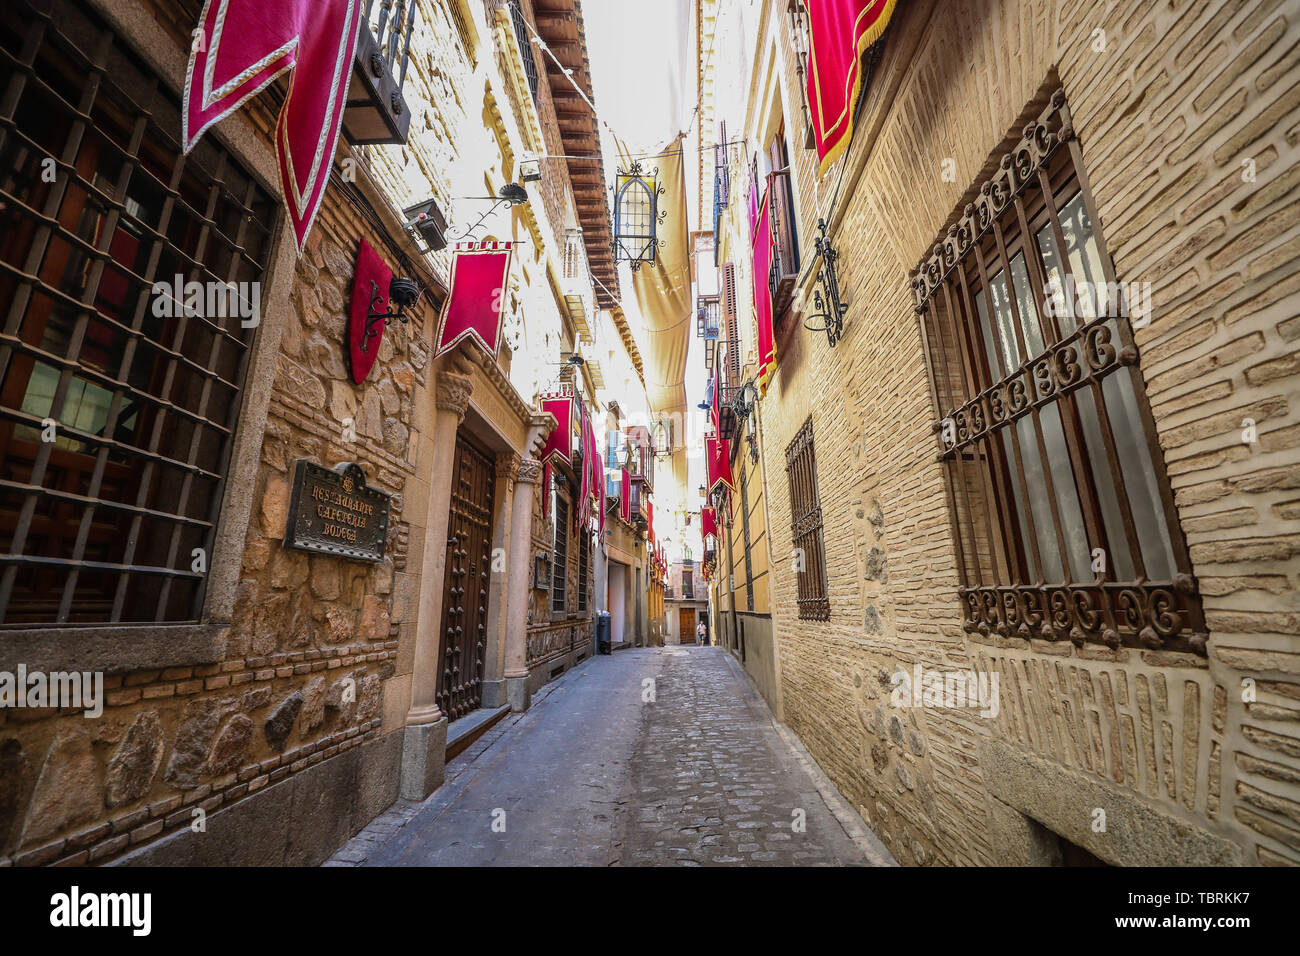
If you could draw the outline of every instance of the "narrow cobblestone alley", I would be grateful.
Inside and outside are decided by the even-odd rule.
[[[842,800],[793,737],[782,730],[731,656],[717,647],[640,648],[589,660],[544,689],[528,712],[507,719],[447,766],[447,783],[425,802],[398,802],[346,845],[325,865],[893,865],[888,853]],[[653,702],[642,703],[648,679],[653,680]]]

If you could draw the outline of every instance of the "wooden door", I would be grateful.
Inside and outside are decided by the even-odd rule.
[[[491,556],[494,474],[491,458],[458,436],[455,455],[449,516],[447,554],[444,576],[444,604],[442,626],[442,655],[438,678],[437,702],[450,721],[458,719],[481,706]]]
[[[696,613],[694,608],[679,607],[679,643],[694,643],[696,639],[695,631],[696,623],[695,617]]]

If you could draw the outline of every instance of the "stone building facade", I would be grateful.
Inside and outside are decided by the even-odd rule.
[[[580,221],[565,166],[546,168],[525,202],[486,220],[491,238],[515,241],[519,250],[507,292],[505,340],[496,356],[471,343],[434,357],[438,313],[447,295],[450,249],[427,255],[400,210],[432,197],[462,230],[484,210],[462,199],[516,180],[529,144],[563,152],[544,76],[539,92],[519,86],[521,49],[506,3],[419,0],[405,93],[412,129],[402,146],[357,146],[340,137],[331,183],[301,256],[281,205],[273,135],[284,86],[275,86],[208,132],[185,161],[180,158],[178,100],[199,2],[63,0],[19,4],[5,13],[5,35],[32,59],[10,61],[23,95],[5,127],[28,138],[12,162],[34,164],[53,154],[69,176],[35,197],[89,244],[113,242],[99,287],[81,339],[105,345],[101,355],[54,336],[44,306],[28,308],[19,338],[5,343],[4,551],[13,552],[0,639],[0,671],[87,671],[105,675],[102,718],[66,708],[0,709],[0,863],[317,864],[399,796],[420,799],[440,785],[450,719],[480,707],[525,709],[535,687],[591,651],[592,582],[579,602],[580,548],[569,548],[570,608],[539,623],[532,564],[555,547],[553,507],[544,512],[540,447],[556,422],[535,403],[579,335],[560,286],[566,234]],[[260,319],[243,336],[215,329],[209,369],[185,333],[154,360],[155,378],[129,377],[131,356],[156,346],[141,305],[132,332],[127,307],[180,256],[208,274],[260,281]],[[391,497],[382,561],[361,561],[284,546],[296,465],[303,460],[332,470],[354,462],[369,487]],[[355,385],[348,366],[347,309],[362,242],[423,291],[402,321],[387,324],[370,374]],[[42,362],[79,384],[79,413],[51,411],[62,437],[51,452],[25,442],[24,428],[39,429]],[[157,412],[151,439],[130,438],[139,416],[97,434],[92,385],[107,395],[137,397]],[[59,543],[53,500],[85,507],[81,544]],[[55,295],[66,258],[49,257],[28,286],[35,303]],[[0,230],[7,265],[50,240],[36,231]],[[479,637],[463,661],[443,636],[458,613],[477,622]],[[79,103],[94,123],[41,126],[38,115]],[[55,486],[49,476],[82,468],[91,484]],[[479,523],[483,554],[465,553],[466,521]],[[74,582],[39,577],[51,562]],[[104,514],[125,515],[115,529],[104,527]],[[592,387],[593,407],[610,397]],[[118,247],[124,230],[139,243]]]
[[[733,183],[784,120],[791,160],[790,190],[805,255],[825,216],[848,309],[839,343],[802,328],[812,288],[795,289],[791,314],[776,320],[777,367],[759,406],[772,558],[772,603],[784,718],[899,861],[912,864],[1066,863],[1295,865],[1300,862],[1300,766],[1297,762],[1300,626],[1297,602],[1297,281],[1300,276],[1296,81],[1300,17],[1283,2],[1090,3],[900,2],[870,64],[851,149],[820,178],[802,135],[803,94],[792,23],[777,4],[743,4],[719,14],[717,63],[752,62],[715,100],[730,129],[743,128],[749,151],[732,170]],[[946,476],[942,415],[935,406],[960,355],[948,339],[937,344],[927,291],[965,252],[964,217],[1025,166],[1037,181],[1034,126],[1043,118],[1055,144],[1077,159],[1093,202],[1086,219],[1109,253],[1116,279],[1149,296],[1149,316],[1130,315],[1139,401],[1151,409],[1151,476],[1168,475],[1173,548],[1184,540],[1191,577],[1175,581],[1181,624],[1204,617],[1203,638],[1110,633],[1015,616],[1015,609],[964,611],[962,563],[988,559],[991,546],[960,496],[977,491]],[[817,500],[824,553],[823,614],[800,614],[803,583],[795,571],[790,462],[814,444]],[[895,705],[896,674],[917,669],[999,677],[996,714],[969,707]]]

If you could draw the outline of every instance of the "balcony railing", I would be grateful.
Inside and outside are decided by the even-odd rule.
[[[774,246],[769,277],[769,288],[772,296],[774,322],[779,322],[792,301],[800,264],[789,172],[788,168],[770,174],[768,190],[771,234]]]
[[[653,492],[653,453],[649,429],[642,426],[632,426],[625,431],[625,441],[627,449],[627,466],[634,488],[643,487],[649,492]]]
[[[411,37],[414,30],[416,0],[367,0],[364,13],[365,28],[359,30],[343,122],[344,133],[353,145],[402,144],[407,140],[411,115],[402,93],[409,62]]]
[[[739,356],[739,342],[728,339],[719,343],[718,360],[720,365],[715,387],[719,390],[718,401],[719,412],[718,421],[719,438],[730,440],[736,431],[736,414],[734,403],[742,384]]]
[[[594,343],[593,330],[595,323],[595,296],[586,252],[581,232],[573,230],[566,235],[562,264],[561,288],[569,318],[582,341],[589,344]]]
[[[706,339],[717,339],[719,335],[720,302],[718,296],[700,296],[697,314],[697,335]]]

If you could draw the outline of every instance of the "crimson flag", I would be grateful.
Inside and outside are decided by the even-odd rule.
[[[763,195],[758,222],[753,237],[754,278],[753,293],[759,356],[759,386],[765,391],[770,377],[775,369],[776,353],[773,318],[773,306],[768,278],[772,262],[773,246],[771,223],[771,178]]]
[[[705,506],[701,510],[701,535],[704,540],[711,535],[717,538],[717,533],[716,516],[713,508]]]
[[[725,439],[713,437],[706,437],[706,453],[708,492],[711,493],[717,485],[721,483],[730,490],[734,488],[730,462],[729,442]]]
[[[300,254],[327,187],[346,102],[363,5],[360,0],[205,0],[186,70],[181,121],[184,150],[187,154],[207,129],[229,115],[287,71],[292,74],[274,132],[283,193]]]
[[[453,252],[449,284],[450,289],[439,320],[435,357],[453,349],[466,338],[477,340],[490,355],[497,355],[503,320],[504,291],[508,277],[512,252],[512,242],[486,241],[466,244]]]
[[[549,412],[557,419],[557,425],[549,435],[540,455],[541,460],[545,462],[558,458],[568,465],[572,465],[573,398],[571,394],[553,394],[541,397],[541,405],[543,412]]]
[[[809,16],[809,68],[807,78],[807,96],[822,175],[847,147],[851,139],[854,107],[861,89],[861,56],[882,34],[894,9],[896,0],[804,0]]]

